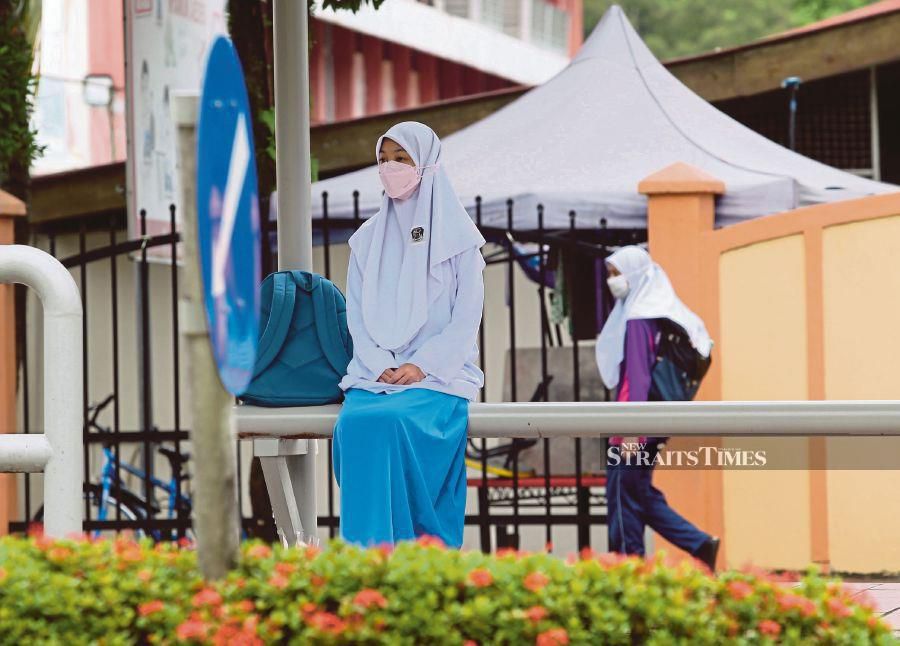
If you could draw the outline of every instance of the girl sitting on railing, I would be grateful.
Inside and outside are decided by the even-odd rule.
[[[483,305],[483,260],[480,250],[484,240],[458,199],[441,164],[441,142],[433,131],[419,122],[398,123],[377,141],[376,155],[385,192],[380,210],[351,237],[347,290],[347,320],[353,343],[353,356],[341,385],[347,394],[334,431],[333,455],[335,475],[341,491],[340,534],[346,541],[373,546],[432,534],[452,547],[462,545],[466,493],[465,452],[469,401],[474,400],[485,378],[476,364],[478,353],[476,341]]]

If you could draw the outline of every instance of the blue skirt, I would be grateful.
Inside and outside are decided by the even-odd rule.
[[[358,389],[349,389],[335,427],[333,447],[334,470],[341,494],[340,534],[345,541],[365,546],[391,544],[425,535],[436,536],[449,546],[458,548],[462,544],[466,496],[465,450],[468,419],[468,400],[427,389],[414,388],[391,394],[374,393]]]

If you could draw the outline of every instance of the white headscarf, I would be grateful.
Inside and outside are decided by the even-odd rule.
[[[624,347],[627,321],[637,319],[654,319],[665,318],[679,325],[689,336],[693,346],[703,357],[709,357],[712,347],[712,342],[702,320],[684,305],[677,296],[664,270],[654,262],[645,250],[636,246],[625,246],[607,258],[606,262],[616,268],[626,279],[630,289],[625,299],[618,299],[597,340],[596,357],[601,377],[605,385],[611,389],[619,386],[620,366],[624,356]]]
[[[486,242],[459,201],[441,164],[441,143],[436,134],[426,125],[416,122],[402,122],[391,127],[377,142],[375,151],[377,162],[383,139],[388,138],[396,142],[411,156],[422,177],[419,187],[406,200],[396,200],[384,194],[379,212],[371,218],[350,238],[349,243],[362,271],[362,318],[369,335],[382,348],[393,351],[405,348],[427,321],[429,305],[440,295],[444,282],[448,279],[446,261],[471,248],[479,248]]]

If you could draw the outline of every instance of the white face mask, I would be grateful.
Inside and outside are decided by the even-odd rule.
[[[626,276],[621,275],[608,278],[607,283],[613,296],[618,299],[623,299],[628,295],[630,288]]]

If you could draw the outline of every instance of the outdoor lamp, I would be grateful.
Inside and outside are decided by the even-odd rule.
[[[93,107],[109,107],[112,103],[114,94],[113,89],[114,84],[111,76],[107,74],[92,74],[85,76],[83,82],[83,97],[86,104]]]

